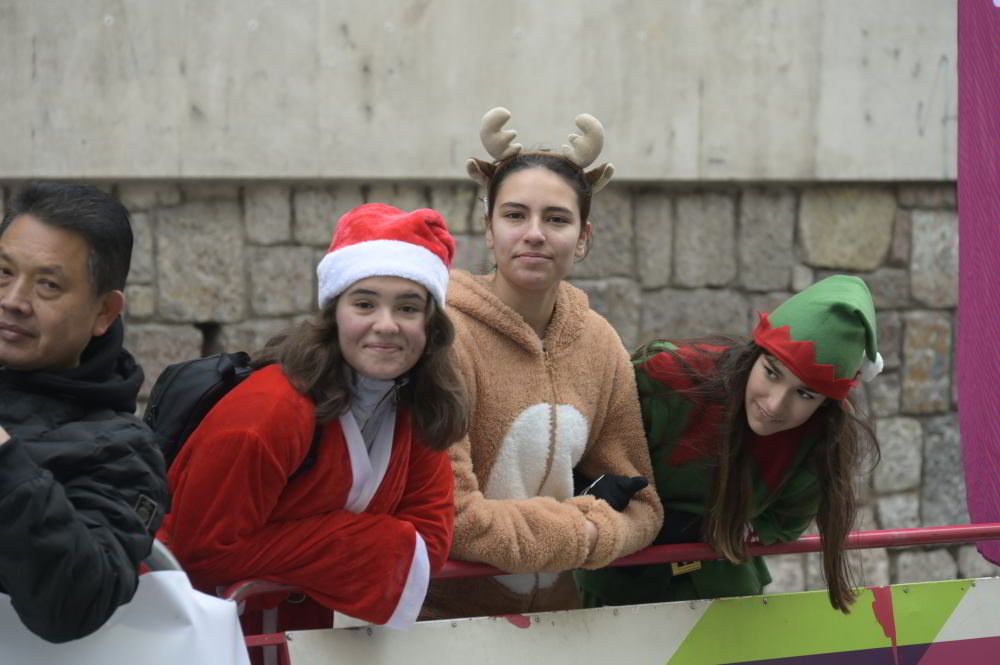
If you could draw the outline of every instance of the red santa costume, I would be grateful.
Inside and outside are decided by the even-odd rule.
[[[444,563],[450,546],[454,512],[452,475],[447,453],[430,450],[415,434],[406,404],[392,400],[392,407],[364,437],[352,409],[322,425],[313,465],[304,474],[295,474],[309,453],[317,423],[314,401],[294,388],[280,366],[274,363],[256,371],[214,406],[186,443],[167,475],[173,506],[158,535],[178,557],[196,586],[209,592],[242,579],[259,578],[294,585],[323,606],[364,620],[403,628],[413,623],[425,596],[430,574]],[[322,309],[355,282],[370,276],[399,276],[420,283],[443,308],[454,243],[440,215],[428,209],[406,213],[382,204],[368,204],[346,214],[339,222],[330,250],[319,265],[319,300]]]

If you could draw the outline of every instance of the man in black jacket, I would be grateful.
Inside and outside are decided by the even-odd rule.
[[[90,186],[47,183],[30,185],[13,199],[0,225],[0,592],[7,593],[24,626],[48,641],[62,642],[82,637],[101,627],[119,606],[130,601],[138,584],[137,567],[150,551],[154,533],[166,507],[165,468],[148,429],[133,415],[143,372],[123,346],[122,310],[133,241],[127,210],[113,198]]]

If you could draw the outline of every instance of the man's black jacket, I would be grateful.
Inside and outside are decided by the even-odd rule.
[[[162,458],[147,427],[134,415],[138,390],[144,377],[141,369],[122,346],[123,327],[118,319],[104,336],[92,340],[76,369],[57,372],[20,372],[0,367],[0,423],[12,438],[0,447],[0,591],[8,594],[23,623],[38,636],[56,643],[83,637],[101,627],[119,606],[130,601],[137,589],[137,565],[150,553],[153,535],[166,507],[165,471]]]

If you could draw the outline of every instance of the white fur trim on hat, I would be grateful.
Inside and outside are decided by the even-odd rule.
[[[320,308],[339,295],[354,283],[365,278],[377,276],[390,276],[408,279],[425,286],[440,307],[444,308],[449,274],[445,263],[431,251],[419,245],[399,240],[380,239],[353,244],[326,254],[317,267],[317,274],[319,283],[318,298]]]
[[[874,362],[869,359],[867,354],[863,355],[862,363],[859,369],[861,376],[862,382],[869,382],[882,372],[884,365],[883,358],[880,353],[876,353],[876,358]]]

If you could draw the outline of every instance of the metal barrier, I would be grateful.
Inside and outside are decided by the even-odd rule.
[[[873,549],[887,547],[902,547],[927,545],[961,544],[989,540],[1000,540],[1000,523],[957,525],[851,532],[847,540],[847,549]],[[612,562],[611,567],[631,566],[688,561],[722,559],[720,555],[704,543],[651,546]],[[766,545],[755,543],[749,544],[749,553],[754,556],[817,552],[822,550],[820,535],[806,535],[795,541]],[[483,577],[508,574],[487,564],[449,560],[434,577],[441,578]]]
[[[847,549],[873,549],[887,547],[905,547],[927,545],[963,544],[988,540],[1000,540],[1000,523],[957,525],[851,532],[847,540]],[[721,559],[720,555],[704,543],[651,546],[612,562],[609,567],[629,566],[688,561]],[[766,545],[751,542],[748,553],[755,556],[818,552],[822,549],[820,535],[806,535],[795,541]],[[255,595],[280,591],[297,591],[295,587],[258,579],[240,581],[228,587],[224,593],[225,598],[241,602]],[[437,578],[456,578],[504,575],[508,573],[487,564],[450,560],[432,577]]]
[[[908,547],[926,545],[964,544],[988,540],[1000,540],[1000,523],[976,524],[851,532],[847,539],[846,549],[866,549]],[[617,567],[718,559],[723,558],[705,543],[652,546],[612,562],[610,567]],[[754,556],[817,552],[823,549],[820,535],[806,535],[795,541],[766,545],[754,542],[749,545],[749,553]],[[296,587],[264,580],[243,580],[230,586],[224,591],[224,597],[240,603],[256,595],[285,591],[296,592]],[[432,578],[463,578],[502,575],[509,573],[486,564],[449,560]],[[247,648],[271,646],[278,648],[277,660],[280,665],[289,665],[286,637],[284,633],[245,636]]]

